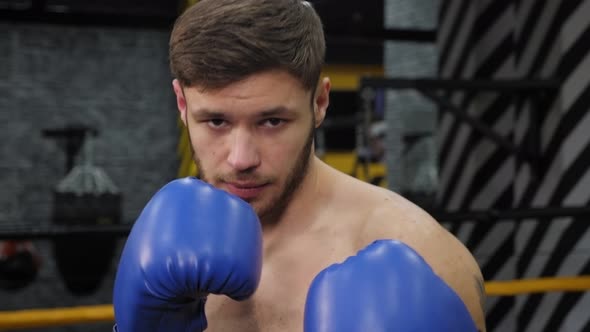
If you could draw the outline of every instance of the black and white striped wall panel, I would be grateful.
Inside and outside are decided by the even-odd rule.
[[[441,78],[482,79],[513,78],[561,79],[562,85],[557,95],[540,103],[530,99],[517,99],[498,94],[469,94],[454,92],[447,95],[454,104],[458,105],[516,144],[522,146],[536,125],[540,132],[540,162],[532,164],[509,154],[449,114],[441,111],[438,127],[441,186],[438,195],[438,203],[448,210],[587,205],[590,199],[590,46],[590,1],[574,0],[448,0],[440,3],[438,43],[439,50],[439,74]],[[466,223],[459,225],[446,225],[475,253],[487,280],[564,275],[590,274],[590,216],[582,218],[563,217],[552,220],[528,220],[522,223],[503,221],[491,224]],[[487,305],[488,327],[490,331],[590,331],[590,292],[580,293],[551,293],[527,296],[489,298]]]

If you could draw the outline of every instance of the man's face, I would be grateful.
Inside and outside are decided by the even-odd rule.
[[[313,153],[313,132],[323,119],[325,108],[317,103],[325,98],[327,108],[327,96],[312,99],[312,92],[304,90],[296,79],[282,71],[271,71],[257,74],[218,90],[203,91],[195,87],[181,89],[176,80],[174,84],[181,116],[188,130],[195,158],[202,180],[238,196],[251,204],[263,222],[273,222],[278,219],[306,174],[310,158]],[[320,95],[329,91],[329,82],[324,89],[318,89]]]

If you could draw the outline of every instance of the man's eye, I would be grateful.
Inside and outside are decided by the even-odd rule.
[[[209,119],[208,122],[209,126],[215,128],[219,128],[225,125],[226,123],[226,121],[222,119]]]
[[[277,118],[271,118],[263,120],[263,124],[264,126],[273,128],[278,126],[284,123],[284,120]]]

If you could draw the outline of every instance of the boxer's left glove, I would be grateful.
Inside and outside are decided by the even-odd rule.
[[[135,223],[124,247],[117,271],[114,288],[115,330],[121,332],[160,332],[203,331],[207,326],[204,309],[207,293],[224,294],[236,300],[242,300],[253,294],[259,283],[262,260],[262,235],[259,220],[250,205],[238,198],[194,178],[185,178],[173,181],[159,190],[149,202]]]
[[[320,272],[312,282],[308,294],[305,308],[304,325],[304,332],[392,332],[475,332],[477,329],[465,305],[459,297],[431,268],[414,250],[399,241],[389,240],[380,240],[373,243],[341,264],[335,264]]]

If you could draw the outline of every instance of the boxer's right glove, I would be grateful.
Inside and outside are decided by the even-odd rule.
[[[204,308],[207,293],[224,294],[236,300],[246,299],[257,289],[260,277],[262,260],[262,238],[260,222],[250,205],[236,197],[194,178],[186,178],[173,181],[157,192],[144,209],[134,225],[123,250],[118,267],[114,288],[114,304],[116,328],[119,332],[158,332],[203,331],[207,326]]]

